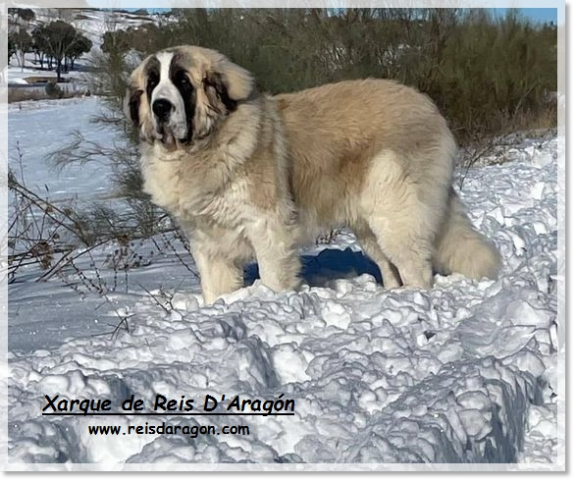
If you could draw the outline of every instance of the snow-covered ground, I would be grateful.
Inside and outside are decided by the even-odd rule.
[[[75,131],[80,132],[89,142],[105,139],[109,146],[117,139],[114,129],[92,122],[100,109],[99,99],[95,97],[60,100],[29,101],[9,104],[9,145],[10,165],[25,184],[36,192],[45,192],[47,186],[50,199],[56,201],[75,199],[84,200],[96,200],[110,196],[110,171],[104,158],[101,164],[93,165],[72,166],[60,171],[53,165],[45,162],[46,155],[57,150],[70,142]]]
[[[8,65],[7,74],[7,81],[11,84],[17,84],[25,86],[31,85],[26,78],[33,77],[45,77],[53,79],[56,79],[56,70],[47,70],[46,65],[43,70],[36,64],[33,54],[26,54],[25,59],[25,66],[23,67],[19,65],[15,55],[12,56]],[[80,70],[71,70],[67,73],[63,74],[63,78],[70,79],[74,79],[75,82],[82,82],[85,78],[86,73],[81,70],[81,66],[77,63],[77,67],[80,66]]]
[[[476,227],[495,240],[505,259],[500,280],[473,282],[460,276],[436,277],[432,291],[386,290],[376,282],[379,272],[346,231],[330,242],[303,251],[306,285],[300,292],[273,293],[258,281],[255,266],[248,266],[246,287],[211,306],[204,306],[193,260],[173,236],[159,236],[131,247],[131,259],[139,265],[126,271],[111,267],[121,247],[108,245],[86,259],[79,258],[77,271],[45,283],[34,283],[35,271],[24,272],[9,288],[9,451],[11,463],[57,463],[68,469],[79,463],[111,465],[237,462],[278,463],[457,463],[476,470],[483,463],[519,464],[523,468],[548,468],[564,466],[555,456],[565,442],[557,433],[558,392],[564,377],[564,347],[558,343],[557,292],[557,150],[564,142],[553,139],[525,140],[506,150],[507,163],[469,170],[460,191]],[[96,98],[72,103],[45,103],[36,108],[9,111],[11,163],[15,169],[15,139],[23,152],[22,171],[29,186],[48,184],[53,193],[99,197],[109,188],[108,171],[82,168],[59,175],[45,167],[42,155],[61,141],[67,130],[75,128],[107,144],[115,137],[87,122],[98,107]],[[201,400],[207,395],[267,400],[295,400],[293,416],[197,415],[41,416],[45,395],[62,397],[111,399],[114,407],[133,394],[151,408],[156,395]],[[159,425],[164,422],[171,425],[247,425],[250,435],[88,435],[89,425]],[[100,287],[105,297],[88,288],[84,277]],[[58,124],[58,137],[50,129],[50,123]]]

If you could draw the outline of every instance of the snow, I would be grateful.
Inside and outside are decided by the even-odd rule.
[[[507,162],[472,169],[455,180],[475,226],[496,241],[505,263],[499,280],[470,281],[459,275],[436,276],[433,290],[383,289],[377,268],[360,250],[352,234],[344,230],[330,242],[303,250],[305,287],[298,292],[274,293],[259,282],[255,265],[246,269],[247,286],[207,307],[203,303],[194,261],[173,236],[158,236],[131,246],[141,262],[127,271],[107,267],[106,260],[119,247],[111,244],[78,262],[79,271],[103,288],[104,296],[85,289],[77,272],[45,283],[32,282],[38,272],[26,271],[9,287],[9,452],[11,464],[57,464],[66,469],[81,463],[103,464],[106,468],[145,463],[154,465],[242,462],[267,463],[444,464],[516,464],[520,468],[563,468],[564,440],[556,419],[565,406],[557,393],[563,393],[565,349],[558,343],[556,260],[557,238],[557,149],[565,140],[550,136],[543,140],[521,139],[506,151]],[[11,166],[23,172],[29,186],[48,185],[54,196],[102,199],[109,188],[109,170],[86,166],[57,173],[47,167],[43,155],[61,143],[66,132],[78,128],[91,139],[110,144],[116,140],[111,131],[100,130],[88,120],[98,109],[98,99],[38,104],[36,109],[9,110]],[[115,407],[133,394],[151,408],[158,393],[173,399],[234,398],[295,401],[294,416],[183,415],[160,412],[152,416],[41,416],[46,396],[111,399]],[[159,425],[163,423],[175,425],[249,425],[251,435],[183,435],[133,434],[125,436],[88,435],[88,425]],[[16,162],[14,140],[19,139],[23,165]]]
[[[117,137],[113,129],[90,123],[99,111],[99,99],[96,97],[61,100],[32,101],[21,103],[9,104],[9,143],[10,164],[17,173],[23,173],[22,177],[27,186],[36,192],[45,192],[47,185],[51,200],[58,201],[69,200],[73,198],[85,201],[101,199],[110,195],[111,186],[109,182],[111,171],[102,159],[102,164],[94,165],[72,166],[60,172],[52,165],[44,161],[48,154],[62,147],[69,142],[71,134],[85,126],[80,132],[85,135],[87,141],[96,141],[103,138],[108,139],[111,144]]]

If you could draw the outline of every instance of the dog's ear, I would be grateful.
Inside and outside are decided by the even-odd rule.
[[[245,69],[233,63],[226,58],[219,66],[218,71],[221,75],[221,79],[228,93],[228,95],[232,100],[239,101],[247,99],[252,94],[254,87],[254,82],[252,74]]]
[[[124,100],[124,112],[127,118],[130,119],[133,124],[136,128],[140,127],[140,107],[141,97],[144,92],[142,89],[138,89],[131,86],[127,88],[126,94]]]
[[[202,89],[198,89],[197,102],[194,120],[194,135],[197,140],[207,137],[218,125],[223,119],[236,110],[239,103],[251,97],[254,90],[254,84],[252,76],[248,71],[230,61],[224,56],[217,54],[217,58],[212,60],[208,69],[204,72],[202,82]]]
[[[215,72],[208,73],[205,78],[203,87],[210,104],[218,113],[225,116],[227,114],[236,110],[238,102],[238,100],[231,97],[229,93],[229,90],[223,79],[222,74]]]
[[[235,64],[223,56],[222,56],[210,72],[206,73],[205,83],[205,87],[212,87],[228,110],[233,111],[238,103],[249,98],[253,92],[254,88],[254,82],[252,74],[245,69]]]

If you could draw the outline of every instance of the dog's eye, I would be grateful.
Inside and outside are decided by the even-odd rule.
[[[190,82],[187,75],[185,71],[180,71],[176,73],[175,79],[178,84],[182,85],[186,85],[190,84]]]
[[[158,80],[157,76],[151,75],[150,74],[148,81],[148,87],[149,89],[153,89],[158,84]]]

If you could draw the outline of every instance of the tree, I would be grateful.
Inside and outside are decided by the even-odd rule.
[[[32,31],[32,35],[33,43],[32,48],[40,63],[40,68],[43,70],[44,58],[47,53],[47,35],[46,26],[42,24],[38,26]]]
[[[151,23],[150,24],[146,24],[136,27],[130,27],[125,33],[126,39],[130,47],[140,53],[149,54],[154,52],[159,44],[164,48],[169,46],[169,43],[163,43],[161,28]]]
[[[33,10],[28,8],[24,9],[18,8],[9,8],[8,11],[9,14],[16,23],[19,18],[25,22],[29,22],[35,20],[35,14]]]
[[[19,55],[18,59],[21,67],[23,69],[25,65],[25,56],[26,52],[30,51],[33,43],[32,37],[24,30],[20,30],[13,35],[14,46]]]
[[[77,37],[75,43],[74,42],[68,51],[67,55],[70,60],[70,69],[73,70],[75,60],[84,54],[91,51],[93,45],[91,40],[85,36],[77,32]]]
[[[123,30],[118,30],[116,31],[111,31],[105,32],[102,38],[101,51],[107,54],[124,54],[131,48],[127,32]]]
[[[54,58],[57,64],[56,68],[57,76],[57,82],[61,82],[61,77],[63,64],[63,60],[69,55],[69,53],[74,47],[78,40],[78,35],[76,29],[71,25],[60,20],[49,23],[45,30],[46,52],[47,54]]]
[[[21,19],[27,22],[33,21],[36,17],[34,11],[31,9],[28,8],[24,9],[17,9],[19,10],[18,15]]]
[[[16,53],[16,49],[13,37],[14,36],[10,35],[8,37],[8,62],[10,62],[11,57]]]

